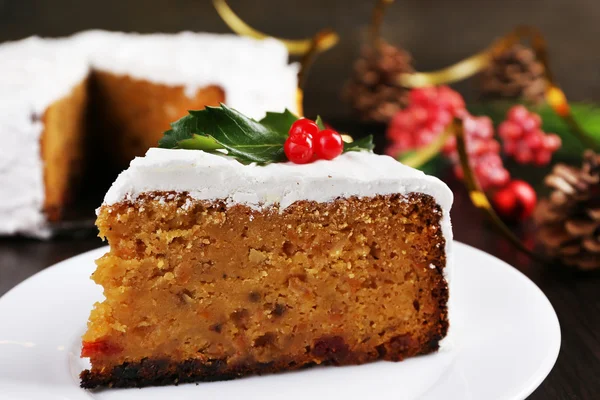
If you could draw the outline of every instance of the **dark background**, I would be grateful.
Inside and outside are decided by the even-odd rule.
[[[440,68],[481,50],[494,39],[520,24],[531,24],[541,29],[548,41],[552,66],[559,82],[572,100],[600,100],[600,0],[397,0],[387,11],[383,35],[392,43],[403,46],[413,54],[417,69],[422,71]],[[100,1],[72,0],[0,0],[0,42],[22,38],[35,34],[43,36],[62,36],[86,29],[100,29],[145,32],[175,32],[183,30],[218,32],[230,32],[214,11],[211,0],[104,0]],[[364,39],[373,1],[359,0],[230,0],[229,4],[244,19],[255,28],[277,36],[296,38],[310,36],[321,28],[332,27],[340,34],[341,40],[337,47],[320,56],[311,72],[306,90],[306,115],[320,114],[335,119],[346,117],[350,111],[340,100],[340,90]],[[472,82],[464,82],[456,86],[469,98],[473,87]]]
[[[520,23],[539,27],[548,40],[551,65],[560,84],[572,100],[600,101],[600,0],[398,0],[388,11],[384,26],[384,35],[390,42],[403,46],[414,55],[417,69],[422,71],[440,68],[475,53]],[[548,377],[530,398],[537,400],[553,399],[582,400],[600,399],[600,274],[575,274],[556,265],[541,265],[518,253],[484,221],[483,215],[473,208],[462,185],[455,181],[451,185],[456,197],[452,215],[457,240],[470,244],[504,260],[531,278],[546,294],[556,310],[562,329],[562,348],[556,365]],[[218,32],[230,32],[212,8],[211,0],[112,0],[90,1],[62,0],[0,0],[0,41],[19,39],[35,34],[43,36],[62,36],[88,29],[100,29],[145,32],[175,32],[183,30]],[[341,35],[341,41],[337,47],[320,56],[311,71],[306,92],[305,106],[307,115],[322,114],[325,118],[350,122],[350,111],[340,100],[340,91],[351,70],[352,62],[359,52],[371,11],[373,1],[329,0],[230,0],[231,7],[254,28],[282,37],[299,38],[310,36],[321,28],[332,27]],[[52,241],[39,241],[16,238],[0,238],[0,295],[24,279],[54,263],[103,244],[88,231],[80,237],[57,238]],[[474,84],[468,81],[455,86],[472,101]]]

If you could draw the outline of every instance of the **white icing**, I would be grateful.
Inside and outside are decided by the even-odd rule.
[[[288,54],[286,48],[279,42],[273,39],[259,40],[232,35],[184,32],[177,34],[139,34],[99,31],[87,31],[74,36],[74,40],[82,44],[81,47],[91,49],[90,56],[92,68],[172,86],[184,86],[187,94],[193,97],[198,89],[210,85],[216,85],[224,88],[227,104],[248,116],[255,118],[262,118],[266,111],[281,111],[286,108],[296,112],[297,65],[288,63]]]
[[[211,154],[195,150],[176,150],[152,148],[142,157],[135,158],[128,169],[120,174],[105,196],[104,205],[110,205],[123,201],[134,201],[142,193],[157,191],[187,192],[192,198],[199,200],[225,200],[229,205],[242,204],[258,210],[277,204],[282,210],[299,200],[326,202],[342,197],[372,197],[376,195],[418,193],[430,194],[442,208],[441,229],[446,241],[447,264],[444,269],[446,278],[450,282],[452,233],[449,213],[453,199],[453,193],[442,181],[398,162],[391,157],[378,155],[368,152],[348,152],[330,161],[322,160],[307,164],[277,163],[264,166],[244,165],[230,157]]]
[[[73,88],[85,78],[91,67],[167,85],[184,86],[188,95],[193,95],[198,88],[213,84],[224,88],[227,104],[252,117],[259,118],[267,111],[281,111],[286,107],[295,111],[297,65],[288,65],[286,48],[275,40],[260,41],[236,36],[185,32],[177,34],[155,34],[145,35],[95,31],[88,31],[63,39],[42,39],[35,37],[0,45],[0,235],[19,233],[36,236],[47,236],[48,231],[42,209],[44,201],[43,164],[40,155],[40,136],[44,125],[38,119],[52,103],[69,94]]]
[[[68,94],[72,88],[85,78],[89,68],[85,59],[78,56],[71,57],[66,46],[68,39],[54,40],[44,40],[34,37],[17,42],[0,45],[0,234],[10,234],[19,233],[43,237],[48,235],[42,210],[44,199],[43,166],[40,154],[40,136],[44,125],[39,119],[50,104],[56,100]]]

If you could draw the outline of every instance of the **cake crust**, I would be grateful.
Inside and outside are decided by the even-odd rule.
[[[326,203],[299,201],[284,209],[254,210],[246,206],[196,200],[183,193],[153,192],[132,200],[101,207],[97,225],[102,235],[108,238],[112,250],[98,262],[93,279],[104,287],[107,299],[93,310],[84,340],[83,355],[91,357],[92,369],[81,374],[82,387],[112,386],[125,387],[169,384],[196,381],[231,379],[244,375],[283,371],[316,364],[360,364],[380,359],[398,361],[411,356],[435,351],[448,329],[447,309],[448,287],[443,275],[445,263],[445,240],[440,227],[441,209],[431,196],[417,193],[341,199]]]
[[[221,381],[235,379],[250,375],[258,375],[303,369],[319,365],[358,365],[379,360],[394,361],[401,361],[408,357],[432,353],[438,350],[440,337],[445,336],[448,326],[447,321],[441,321],[440,326],[440,334],[433,334],[425,347],[407,335],[396,337],[376,348],[373,353],[352,352],[345,343],[343,338],[338,336],[321,339],[311,354],[300,358],[263,362],[250,361],[233,366],[229,366],[226,359],[206,360],[189,359],[175,364],[167,359],[156,360],[146,358],[134,363],[127,362],[102,372],[86,370],[81,373],[81,387],[87,389],[95,389],[99,387],[127,388],[134,387],[175,385],[183,383]],[[318,363],[312,359],[316,355],[319,359]]]

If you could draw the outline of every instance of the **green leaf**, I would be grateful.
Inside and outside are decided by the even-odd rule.
[[[201,150],[208,152],[214,152],[219,149],[223,149],[223,147],[211,137],[194,134],[192,138],[183,140],[179,142],[178,147],[182,149],[186,149]]]
[[[245,163],[255,162],[261,164],[284,161],[285,157],[283,146],[286,136],[245,116],[221,103],[221,107],[208,107],[204,110],[189,112],[197,119],[196,128],[205,134],[213,138],[227,150],[229,155],[233,156],[239,161]]]
[[[321,117],[319,116],[318,115],[315,121],[315,122],[319,129],[322,130],[326,129],[326,127]]]
[[[273,112],[267,112],[265,117],[259,121],[263,125],[271,129],[272,131],[280,134],[287,138],[290,129],[293,123],[300,119],[286,108],[285,111],[281,113]]]
[[[160,139],[158,143],[159,147],[164,148],[172,148],[170,149],[180,148],[180,142],[193,138],[196,133],[199,133],[196,128],[196,123],[195,119],[192,115],[188,115],[171,124],[172,129],[165,132],[163,138]]]
[[[350,143],[344,142],[344,148],[343,152],[356,151],[362,151],[366,150],[369,151],[373,150],[374,146],[373,141],[373,135],[369,135],[365,137],[354,141]]]
[[[257,122],[230,108],[221,103],[220,107],[207,107],[203,110],[189,111],[189,115],[173,123],[171,130],[165,132],[165,136],[159,143],[160,147],[197,149],[212,152],[220,148],[226,149],[228,154],[244,164],[254,162],[261,164],[284,161],[285,157],[283,147],[290,126],[289,121],[294,122],[297,118],[287,110],[283,113],[270,113],[265,117],[266,123]]]
[[[221,103],[220,107],[207,107],[202,110],[190,111],[188,115],[171,124],[171,129],[165,132],[163,137],[159,142],[159,147],[175,149],[194,149],[214,153],[226,150],[228,155],[243,163],[256,163],[262,165],[275,162],[281,162],[286,160],[283,148],[291,126],[299,118],[286,109],[283,113],[268,112],[264,118],[258,122]],[[372,135],[351,143],[344,143],[344,151],[373,150]],[[324,126],[320,117],[316,121],[317,125]]]

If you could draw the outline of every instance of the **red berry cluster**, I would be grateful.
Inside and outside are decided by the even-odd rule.
[[[471,165],[482,188],[501,186],[507,183],[510,178],[499,154],[500,145],[494,138],[494,130],[491,120],[487,117],[474,117],[467,112],[464,101],[460,94],[446,86],[414,89],[410,93],[409,98],[410,102],[407,108],[397,113],[389,125],[387,134],[394,144],[388,149],[388,154],[395,156],[405,151],[419,148],[428,144],[444,131],[454,117],[462,118],[464,123],[465,141]],[[442,152],[453,162],[455,174],[461,179],[463,175],[459,162],[455,137],[450,137]]]
[[[510,174],[504,166],[500,153],[500,144],[494,138],[494,131],[493,124],[490,118],[485,116],[476,117],[466,113],[463,117],[463,125],[466,149],[469,156],[469,162],[481,187],[485,190],[489,188],[502,186],[509,182],[510,178]],[[456,143],[456,138],[451,136],[442,150],[452,162],[455,174],[458,178],[462,179],[464,175],[459,158]]]
[[[445,86],[414,89],[409,94],[409,106],[395,114],[389,126],[387,134],[394,144],[387,152],[395,155],[405,151],[423,147],[435,139],[450,123],[455,115],[460,115],[465,112],[465,104],[460,94]]]
[[[304,118],[294,121],[289,131],[289,135],[284,144],[284,151],[289,161],[298,164],[303,164],[311,162],[317,159],[323,159],[330,160],[340,155],[343,151],[343,143],[341,135],[337,132],[331,129],[326,129],[320,130],[314,121]]]
[[[524,164],[528,164],[532,163],[540,166],[547,165],[550,161],[553,153],[561,147],[561,139],[557,135],[544,133],[541,129],[541,119],[539,115],[529,112],[523,105],[518,105],[511,108],[507,114],[507,120],[501,123],[498,129],[498,133],[503,140],[503,149],[506,154],[513,157],[519,163]]]

